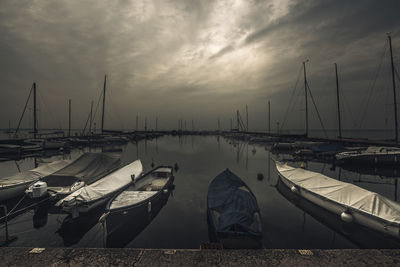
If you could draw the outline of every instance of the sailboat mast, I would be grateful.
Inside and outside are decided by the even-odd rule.
[[[105,104],[106,90],[106,86],[107,76],[106,74],[104,79],[103,94],[103,102],[102,117],[101,132],[103,135],[104,125],[104,120]]]
[[[268,101],[268,134],[271,134],[271,130],[270,119],[271,118],[270,115],[270,101]]]
[[[69,99],[69,117],[68,132],[68,136],[71,136],[71,99]]]
[[[90,120],[89,130],[89,134],[91,134],[92,130],[92,126],[93,116],[92,112],[93,110],[93,99],[91,102]]]
[[[391,62],[392,80],[393,87],[394,105],[394,110],[395,128],[395,141],[397,144],[398,140],[398,128],[397,109],[397,97],[396,92],[395,75],[393,57],[392,46],[392,42],[390,34],[388,34],[388,38],[390,51]]]
[[[36,102],[36,84],[34,81],[33,86],[33,92],[34,100],[33,117],[33,137],[36,138],[37,130],[37,115],[36,111],[37,113]]]
[[[339,92],[339,83],[338,78],[337,65],[338,64],[334,63],[335,67],[336,81],[336,86],[337,102],[338,120],[339,138],[340,139],[342,138],[341,123],[340,105]]]
[[[249,132],[249,124],[248,121],[249,123],[248,118],[248,107],[246,104],[246,131]]]
[[[308,60],[307,60],[303,62],[304,78],[305,95],[305,109],[306,107],[305,115],[306,131],[306,137],[308,137],[308,107],[307,90],[307,86],[306,69],[306,65],[305,65]]]

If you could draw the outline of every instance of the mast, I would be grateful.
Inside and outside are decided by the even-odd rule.
[[[36,138],[37,130],[37,115],[36,98],[36,84],[34,81],[33,86],[33,90],[34,102],[33,119],[33,135],[34,139]]]
[[[136,131],[138,131],[138,115],[136,115]]]
[[[68,132],[68,136],[71,136],[71,99],[69,99],[69,117]]]
[[[392,42],[390,34],[388,34],[388,38],[390,50],[391,63],[392,79],[393,90],[394,102],[394,110],[395,128],[395,141],[397,144],[398,140],[398,128],[397,109],[397,98],[396,91],[395,76],[395,72],[393,58],[392,46]]]
[[[335,67],[336,81],[336,86],[337,102],[338,120],[339,138],[340,139],[342,138],[341,123],[340,105],[339,92],[339,83],[338,78],[337,65],[338,64],[334,63]]]
[[[158,131],[158,117],[156,117],[156,125],[155,130]]]
[[[270,101],[268,101],[268,133],[271,134],[271,130],[270,119]]]
[[[218,117],[218,132],[220,132],[220,119]]]
[[[308,137],[308,109],[307,92],[307,82],[306,73],[306,69],[305,62],[306,64],[309,60],[307,58],[307,60],[303,62],[304,78],[305,95],[305,107],[306,109],[305,114],[306,130],[306,137]]]
[[[249,132],[248,117],[248,107],[246,104],[246,131]]]
[[[92,119],[93,104],[93,99],[91,102],[90,120],[89,129],[89,134],[91,134],[92,130],[92,125],[93,117]]]
[[[101,132],[103,135],[104,125],[104,119],[105,105],[106,89],[107,76],[106,74],[104,78],[103,95],[103,102],[102,117]]]
[[[240,128],[239,115],[239,110],[237,110],[237,128],[239,133],[240,129],[239,131]]]

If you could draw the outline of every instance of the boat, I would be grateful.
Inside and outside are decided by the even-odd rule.
[[[107,247],[123,247],[137,236],[152,220],[158,213],[165,204],[173,187],[174,176],[173,175],[173,167],[169,166],[158,166],[140,177],[137,181],[133,182],[122,191],[113,197],[107,204],[103,218],[106,218],[107,240]]]
[[[382,235],[381,233],[360,225],[353,224],[349,224],[341,220],[340,217],[317,205],[291,191],[280,179],[275,187],[282,196],[299,209],[305,212],[316,220],[324,225],[350,242],[355,248],[376,249],[391,249],[400,247],[400,240],[386,235]],[[336,237],[335,233],[332,237],[332,243],[333,245],[337,237]],[[312,228],[304,226],[303,229],[307,229],[313,231]],[[303,215],[304,220],[303,223],[307,223]]]
[[[124,188],[133,181],[140,178],[143,169],[140,159],[133,162],[111,173],[89,185],[86,185],[58,201],[55,206],[60,208],[69,213],[71,213],[73,218],[78,217],[80,213],[85,213],[98,206],[105,203],[108,200],[115,194]]]
[[[248,186],[237,176],[228,169],[226,169],[214,178],[210,184],[207,197],[207,214],[208,224],[211,242],[221,242],[224,248],[260,248],[262,245],[262,229],[260,212],[256,198]]]
[[[51,174],[63,168],[72,162],[69,160],[59,160],[51,163],[45,164],[31,170],[21,172],[9,177],[0,178],[0,202],[17,196],[23,193],[29,186],[37,181],[41,178]]]
[[[11,156],[20,155],[21,151],[21,147],[20,145],[8,144],[0,144],[0,155],[9,156]]]
[[[37,182],[31,185],[26,191],[29,197],[34,198],[40,198],[49,195],[53,200],[62,198],[84,186],[92,183],[96,181],[119,168],[121,163],[119,155],[114,153],[85,153],[60,170],[42,178]]]
[[[400,238],[399,232],[400,228],[400,204],[378,194],[364,189],[352,184],[340,181],[326,176],[322,174],[299,168],[292,167],[277,161],[276,165],[279,177],[282,181],[291,191],[317,205],[335,214],[345,222],[350,223],[355,223],[388,235],[392,236],[396,238]]]
[[[364,164],[395,165],[400,164],[400,148],[394,147],[379,147],[371,146],[364,150],[347,151],[339,153],[335,156],[338,164]]]

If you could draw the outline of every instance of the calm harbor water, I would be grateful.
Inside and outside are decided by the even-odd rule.
[[[120,246],[147,248],[198,248],[201,243],[209,241],[206,211],[206,199],[208,186],[212,179],[227,167],[242,178],[255,194],[261,211],[264,238],[263,245],[267,248],[347,248],[370,247],[400,247],[398,242],[362,228],[343,225],[337,218],[310,203],[294,198],[290,191],[280,184],[274,163],[272,158],[289,158],[285,155],[274,155],[263,146],[255,146],[244,143],[234,143],[228,140],[211,136],[206,137],[194,136],[176,137],[166,136],[149,141],[141,141],[137,144],[132,143],[122,146],[122,162],[127,163],[140,158],[146,171],[151,169],[152,162],[156,165],[178,165],[174,182],[175,188],[163,207],[147,221],[148,225],[143,225],[141,218],[128,222],[136,236],[129,236],[128,231],[123,234],[129,239]],[[103,211],[98,210],[79,220],[71,222],[66,214],[57,214],[49,207],[31,209],[9,221],[9,232],[18,238],[9,246],[58,247],[68,246],[79,247],[102,247],[108,244],[105,224],[97,222]],[[307,162],[307,168],[379,193],[393,200],[397,200],[397,174],[378,170],[364,170],[363,174],[333,166],[329,163]],[[28,158],[18,161],[0,162],[0,176],[5,176],[34,167],[34,158]],[[75,158],[85,151],[101,151],[101,149],[72,150],[68,155],[59,155],[44,159],[40,158],[36,161],[50,161],[65,157]],[[0,229],[0,235],[4,234],[4,223]],[[299,166],[299,162],[290,163]]]

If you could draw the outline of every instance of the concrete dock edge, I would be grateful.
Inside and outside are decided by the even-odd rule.
[[[296,249],[272,249],[250,250],[221,250],[161,249],[143,249],[119,248],[115,249],[87,248],[46,248],[42,250],[32,250],[33,248],[6,248],[0,248],[0,266],[400,266],[400,250],[358,250],[354,249],[330,250],[315,249],[300,251]]]

